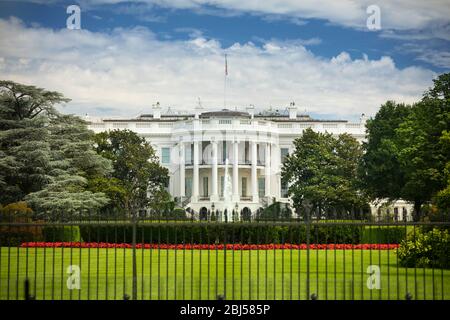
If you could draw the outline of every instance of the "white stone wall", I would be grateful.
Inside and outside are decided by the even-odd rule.
[[[310,121],[295,121],[295,117],[285,121],[274,121],[256,118],[252,119],[236,117],[232,118],[188,119],[176,120],[150,119],[146,121],[141,119],[86,119],[90,122],[90,128],[96,132],[118,129],[129,129],[144,137],[151,143],[160,159],[162,148],[170,148],[170,164],[162,164],[168,168],[170,176],[169,191],[174,197],[179,197],[184,193],[183,168],[184,166],[184,178],[191,177],[193,181],[193,165],[187,163],[183,166],[181,162],[186,157],[181,155],[183,142],[185,150],[195,141],[199,141],[199,161],[205,160],[209,165],[199,165],[199,173],[198,186],[199,196],[203,196],[203,177],[207,175],[209,186],[209,195],[212,196],[212,149],[210,145],[202,151],[202,141],[217,141],[217,155],[218,159],[217,170],[217,191],[220,197],[220,178],[223,174],[222,155],[222,141],[226,140],[229,163],[230,176],[233,176],[233,170],[234,152],[233,141],[238,141],[238,154],[239,166],[238,183],[239,197],[242,193],[242,176],[247,177],[247,196],[252,197],[252,171],[251,167],[252,153],[252,143],[256,142],[259,146],[258,159],[262,162],[257,165],[257,177],[265,177],[269,173],[269,181],[265,187],[270,189],[269,198],[274,198],[278,201],[288,202],[288,198],[281,198],[281,148],[288,148],[289,152],[293,152],[293,140],[301,135],[307,127],[319,132],[329,132],[336,135],[346,132],[352,135],[359,141],[363,141],[365,134],[365,122],[352,123],[340,121],[328,121],[324,122]],[[262,206],[260,201],[241,201],[237,199],[241,210],[245,205],[253,211]],[[391,211],[397,206],[402,215],[404,206],[410,218],[412,205],[403,202],[398,204],[393,204]],[[210,201],[198,201],[189,203],[190,207],[196,210],[203,206],[210,207]],[[243,165],[245,141],[248,141],[248,158],[249,164]],[[372,204],[372,214],[377,215],[378,207]],[[220,199],[216,199],[215,207],[220,210]],[[270,167],[266,170],[266,155],[271,159],[268,163]],[[270,152],[265,153],[266,144],[270,144]]]

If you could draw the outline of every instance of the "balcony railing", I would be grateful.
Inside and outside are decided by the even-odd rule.
[[[207,159],[205,160],[201,160],[199,161],[199,165],[211,165],[213,164],[212,159]],[[238,165],[252,165],[252,161],[250,160],[239,160],[238,163]],[[193,160],[187,160],[189,161],[185,161],[185,165],[190,166],[191,166],[195,163],[194,162]],[[265,165],[265,161],[263,160],[258,160],[257,162],[257,166],[263,166]],[[219,165],[225,165],[226,161],[221,159],[217,161],[218,166]],[[231,166],[233,165],[233,161],[230,161],[229,159],[228,165]]]

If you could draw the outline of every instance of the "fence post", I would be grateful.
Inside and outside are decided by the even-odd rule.
[[[310,292],[310,226],[311,228],[310,221],[310,212],[309,210],[305,210],[306,234],[307,255],[306,268],[307,268],[306,273],[306,278],[307,276],[306,283],[307,299],[311,299]]]
[[[136,217],[136,211],[133,211],[132,214],[132,300],[137,300],[137,272],[136,253],[136,226],[137,222]]]
[[[24,288],[25,293],[24,298],[26,300],[34,300],[34,297],[30,295],[30,283],[28,278],[25,279]]]

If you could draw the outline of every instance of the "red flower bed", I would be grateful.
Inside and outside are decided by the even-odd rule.
[[[227,244],[145,244],[140,243],[135,245],[137,249],[160,249],[193,250],[250,250],[271,250],[275,249],[298,250],[306,250],[308,246],[305,244]],[[27,242],[21,244],[21,247],[36,248],[58,248],[62,247],[67,248],[132,248],[131,244],[125,243],[115,243],[93,242],[88,243],[84,242]],[[353,250],[386,250],[397,249],[399,245],[397,244],[310,244],[309,248],[313,250]]]

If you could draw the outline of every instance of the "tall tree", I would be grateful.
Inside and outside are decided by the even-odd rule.
[[[92,132],[87,129],[86,123],[77,117],[61,115],[54,107],[55,104],[70,101],[60,94],[31,86],[19,84],[11,81],[0,81],[0,169],[0,183],[4,189],[0,196],[0,204],[6,204],[26,199],[35,209],[44,210],[75,210],[83,208],[96,208],[104,205],[108,200],[103,193],[93,193],[86,190],[87,182],[86,177],[93,175],[103,175],[110,170],[110,163],[92,151]]]
[[[433,200],[439,209],[445,212],[449,212],[450,208],[450,132],[445,130],[440,138],[441,145],[444,151],[448,156],[447,160],[443,174],[446,182],[446,186],[436,194]]]
[[[361,160],[361,165],[359,169],[362,187],[370,196],[373,200],[387,198],[392,200],[400,198],[402,193],[402,188],[405,183],[405,173],[401,168],[398,156],[396,131],[405,120],[410,113],[411,108],[403,104],[398,104],[392,101],[387,101],[380,109],[374,118],[367,121],[366,128],[366,136],[367,140],[363,143],[364,154]]]
[[[94,178],[103,177],[112,170],[110,161],[98,155],[93,149],[93,142],[94,133],[87,129],[87,123],[80,118],[70,115],[62,115],[58,114],[50,120],[48,144],[50,149],[50,170],[49,172],[50,180],[42,190],[28,194],[25,198],[31,205],[42,210],[63,210],[67,211],[90,210],[94,210],[105,206],[110,200],[103,193],[97,192],[91,192],[88,188],[88,180]]]
[[[373,199],[380,198],[387,198],[392,200],[402,198],[414,203],[414,220],[420,219],[422,205],[430,201],[438,191],[445,188],[447,181],[445,173],[445,168],[450,158],[450,149],[445,147],[445,132],[450,131],[450,74],[443,74],[434,80],[433,87],[426,91],[421,101],[409,107],[391,102],[384,104],[373,120],[367,122],[367,141],[364,145],[365,152],[360,168],[361,178],[364,187]]]
[[[57,112],[54,105],[64,102],[68,102],[71,100],[64,97],[61,93],[50,91],[30,85],[26,85],[6,80],[0,80],[0,115],[2,119],[17,120],[32,119],[40,115],[49,116],[57,114]]]
[[[349,209],[357,206],[361,206],[364,200],[357,188],[357,165],[362,154],[361,149],[357,141],[349,135],[342,135],[336,138],[327,133],[317,133],[310,129],[304,130],[302,136],[294,140],[294,150],[292,154],[288,155],[283,163],[282,172],[282,180],[288,183],[288,193],[293,201],[297,212],[302,212],[302,208],[316,210],[320,212],[324,209],[337,208]]]
[[[115,130],[113,131],[98,133],[95,138],[96,142],[96,150],[98,154],[112,161],[113,169],[112,178],[120,180],[120,186],[124,191],[123,197],[124,205],[124,210],[128,213],[132,213],[147,207],[156,194],[160,194],[168,182],[168,170],[160,165],[154,150],[146,140],[130,130]]]
[[[445,143],[445,134],[450,131],[450,74],[444,74],[434,80],[434,86],[425,93],[423,99],[413,106],[409,115],[396,131],[398,156],[402,170],[405,174],[405,182],[402,188],[401,197],[414,202],[416,219],[420,218],[422,204],[430,201],[435,194],[446,186],[447,180],[444,171],[447,164],[450,160],[450,150]]]

